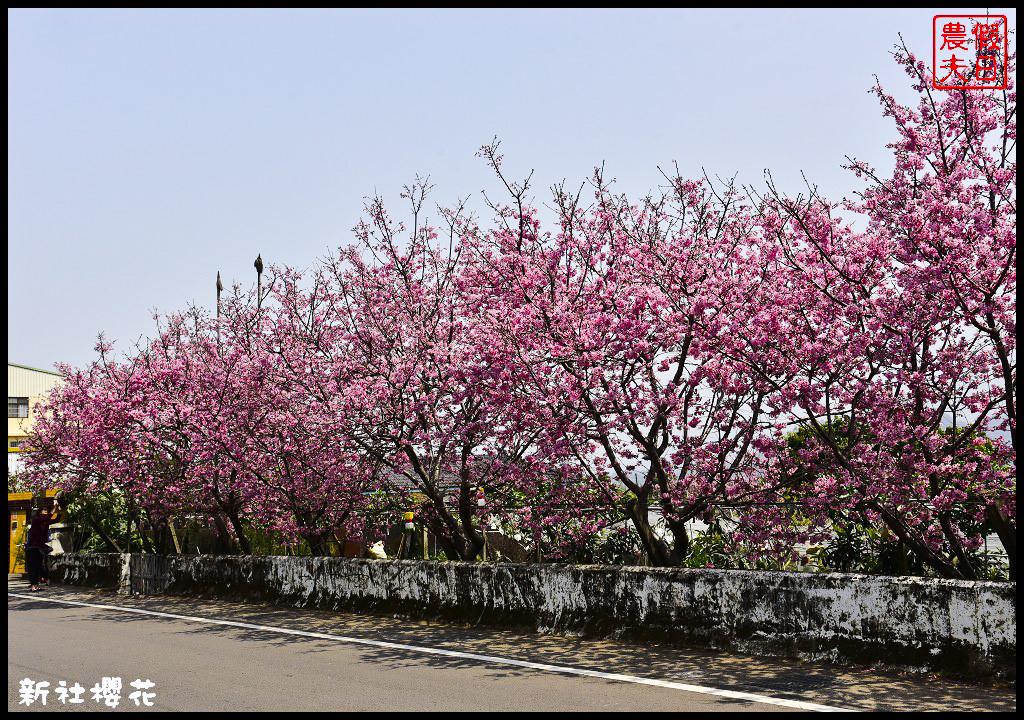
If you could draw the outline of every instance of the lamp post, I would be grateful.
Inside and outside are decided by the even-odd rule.
[[[257,272],[257,310],[261,307],[262,298],[261,287],[261,277],[263,270],[263,262],[260,254],[259,253],[254,263],[254,266]]]
[[[217,324],[217,339],[218,349],[220,349],[220,325],[221,303],[221,294],[223,290],[223,284],[222,284],[220,272],[217,272],[216,287],[216,302]]]

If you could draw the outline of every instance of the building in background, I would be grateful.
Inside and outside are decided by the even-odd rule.
[[[63,378],[59,373],[38,369],[8,362],[8,460],[9,490],[8,497],[10,526],[9,547],[9,573],[24,573],[24,553],[23,546],[25,529],[34,504],[51,509],[56,490],[49,490],[40,498],[35,498],[32,492],[11,492],[10,476],[17,474],[23,467],[21,454],[25,448],[25,440],[35,420],[34,406],[46,397],[49,393]]]
[[[8,362],[8,472],[9,476],[21,471],[22,463],[20,455],[24,448],[25,439],[35,419],[34,406],[48,395],[52,388],[61,382],[62,377],[58,372],[42,370]]]

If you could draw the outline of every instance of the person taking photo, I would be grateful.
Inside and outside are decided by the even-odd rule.
[[[49,533],[49,526],[59,519],[61,511],[59,500],[55,498],[52,513],[46,509],[37,510],[30,523],[25,544],[25,553],[31,591],[35,592],[39,590],[40,579],[44,572],[45,555],[51,550],[47,544]]]

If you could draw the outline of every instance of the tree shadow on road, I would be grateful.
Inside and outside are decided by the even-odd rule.
[[[68,588],[53,588],[47,592],[55,598],[242,623],[247,627],[199,623],[179,632],[210,633],[242,642],[281,646],[299,646],[302,653],[328,653],[345,639],[390,645],[347,644],[358,649],[361,662],[377,664],[389,674],[424,665],[437,668],[486,670],[486,677],[497,682],[543,671],[479,658],[433,654],[403,645],[647,678],[864,710],[1015,710],[1016,699],[1014,686],[986,686],[936,678],[780,659],[757,658],[712,650],[700,650],[656,643],[540,634],[529,629],[468,626],[321,610],[179,597],[132,597]],[[175,619],[108,610],[107,619],[121,623],[148,621],[181,622]],[[30,611],[55,605],[40,597],[8,604],[11,611]],[[284,633],[280,629],[330,635],[332,640]]]

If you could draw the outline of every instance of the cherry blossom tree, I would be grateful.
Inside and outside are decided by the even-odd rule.
[[[717,502],[750,502],[771,487],[770,454],[772,424],[764,411],[769,386],[740,362],[730,362],[719,349],[749,318],[746,289],[764,274],[758,249],[750,245],[755,219],[732,186],[717,195],[709,183],[685,181],[676,173],[664,194],[633,205],[613,193],[600,168],[593,177],[595,203],[588,209],[562,187],[553,192],[560,222],[557,233],[542,233],[537,211],[524,203],[529,181],[514,184],[504,177],[496,143],[481,150],[512,196],[511,204],[496,206],[496,222],[489,232],[470,233],[464,238],[473,261],[463,283],[474,291],[477,313],[489,318],[503,373],[536,402],[552,404],[554,423],[541,435],[549,457],[570,461],[633,523],[651,560],[658,565],[677,565],[688,555],[687,521],[709,513]],[[649,521],[652,509],[661,512],[670,534],[660,537]]]
[[[285,357],[286,365],[296,371],[315,361],[326,371],[307,373],[304,390],[327,408],[345,430],[347,446],[379,468],[374,480],[395,513],[416,507],[419,519],[430,528],[449,558],[474,559],[483,549],[482,517],[509,513],[507,488],[524,486],[525,479],[543,471],[534,460],[533,442],[540,426],[530,427],[487,389],[488,377],[457,280],[461,255],[455,230],[462,224],[461,209],[441,211],[448,228],[444,244],[435,229],[422,221],[428,182],[419,179],[402,194],[412,204],[411,228],[391,220],[380,197],[368,201],[365,218],[356,229],[357,243],[324,262],[310,282],[312,290],[302,291],[299,277],[290,280],[280,298],[284,313],[277,327],[285,329],[296,358]],[[482,510],[476,500],[482,489],[487,505]]]
[[[804,450],[803,465],[830,468],[818,475],[807,496],[818,509],[841,509],[886,528],[930,568],[946,577],[976,579],[980,571],[973,555],[990,529],[1000,534],[1015,576],[1015,432],[1013,409],[1015,393],[1015,165],[1013,151],[1015,98],[1013,92],[954,91],[937,98],[924,65],[902,47],[895,56],[913,79],[921,100],[916,111],[900,105],[880,87],[874,88],[886,115],[894,117],[901,139],[892,145],[897,163],[891,180],[882,180],[868,164],[851,160],[850,169],[873,184],[844,209],[867,217],[867,228],[858,232],[813,188],[808,197],[787,198],[773,187],[761,208],[761,228],[778,242],[773,282],[761,285],[759,303],[766,311],[734,356],[746,355],[778,392],[773,401],[778,412],[792,414],[814,437]],[[753,336],[767,329],[772,341],[756,345]]]
[[[156,335],[118,360],[101,340],[98,360],[83,370],[63,368],[67,381],[51,395],[30,440],[29,477],[118,494],[157,524],[177,513],[203,513],[248,554],[251,528],[273,528],[325,554],[334,532],[361,533],[371,504],[396,514],[413,508],[451,559],[476,559],[484,546],[484,524],[494,521],[548,545],[560,535],[571,548],[625,517],[635,527],[647,556],[657,565],[683,564],[690,553],[689,522],[729,519],[737,546],[779,555],[844,523],[884,529],[934,572],[950,578],[980,578],[977,551],[987,532],[999,534],[1015,578],[1016,227],[1015,89],[934,91],[925,66],[902,46],[896,53],[920,100],[906,107],[878,86],[873,91],[898,131],[891,176],[852,158],[848,167],[867,185],[854,200],[834,204],[816,192],[791,197],[770,184],[764,196],[727,182],[684,178],[676,166],[658,192],[632,202],[597,168],[590,193],[554,187],[550,230],[529,197],[530,181],[509,181],[495,142],[480,151],[508,195],[482,224],[461,203],[426,221],[427,181],[418,179],[402,195],[412,206],[409,226],[393,220],[379,196],[369,200],[354,243],[305,272],[275,266],[253,292],[236,287],[215,318],[198,309],[157,318]]]

